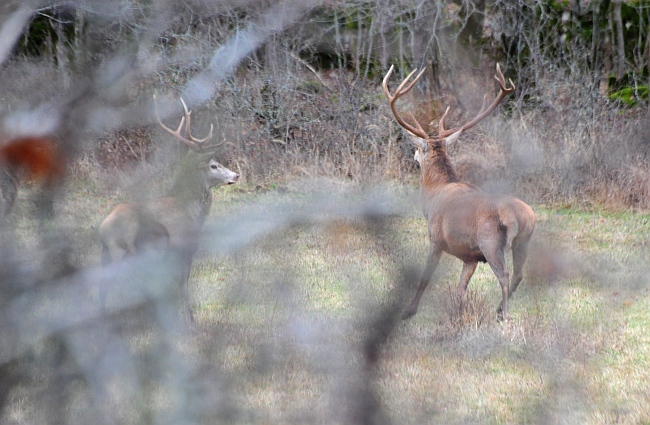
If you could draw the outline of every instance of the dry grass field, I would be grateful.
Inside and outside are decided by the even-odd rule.
[[[54,1],[3,2],[0,12],[0,425],[63,424],[355,424],[613,424],[650,425],[650,116],[648,106],[649,2],[473,1],[186,0]],[[450,128],[464,126],[497,91],[493,77],[497,61],[517,87],[499,107],[448,149],[459,178],[490,192],[513,194],[532,206],[538,217],[523,281],[509,303],[509,321],[496,321],[501,289],[487,264],[478,265],[462,312],[456,290],[462,262],[444,255],[413,319],[399,320],[415,293],[428,249],[427,229],[418,197],[419,172],[412,147],[382,93],[381,81],[391,64],[398,66],[390,86],[416,68],[426,70],[423,79],[400,102],[400,113],[418,120],[431,135],[439,129],[446,106],[452,107],[444,122]],[[141,241],[145,253],[102,267],[97,226],[118,203],[157,197],[193,177],[173,178],[187,151],[158,128],[157,121],[176,126],[183,116],[179,96],[190,106],[194,136],[215,135],[205,147],[240,177],[236,185],[216,189],[188,283],[194,323],[180,315],[179,255],[154,249],[170,230],[135,207],[134,245]],[[99,309],[99,287],[108,286],[107,309]]]
[[[649,339],[648,244],[650,240],[650,215],[620,214],[537,208],[539,222],[530,259],[528,278],[513,299],[512,322],[496,323],[494,311],[499,301],[498,284],[486,264],[480,267],[471,284],[473,311],[459,316],[453,291],[462,263],[447,256],[423,300],[425,308],[412,320],[396,324],[381,351],[373,375],[373,388],[379,400],[379,412],[392,423],[648,423],[650,417],[648,382]],[[242,404],[270,423],[299,422],[303,417],[327,418],[336,390],[328,386],[333,374],[355,375],[364,365],[359,350],[367,324],[364,318],[393,299],[413,295],[415,282],[408,282],[408,291],[401,288],[400,268],[423,263],[427,250],[426,225],[415,206],[408,214],[388,220],[379,233],[369,233],[362,222],[336,223],[327,226],[284,230],[245,253],[212,263],[204,259],[195,271],[194,301],[201,312],[200,323],[208,327],[226,323],[232,330],[227,335],[223,368],[241,379]],[[282,355],[265,372],[255,373],[259,346],[269,344]],[[302,340],[291,329],[293,320],[309,322],[316,342]],[[320,352],[333,353],[336,364],[321,364]],[[286,305],[285,293],[292,301]]]
[[[215,203],[189,284],[196,322],[192,328],[162,334],[160,321],[139,320],[140,312],[120,307],[117,288],[109,297],[111,346],[88,327],[82,352],[121,347],[107,368],[115,368],[102,393],[87,376],[66,384],[65,408],[60,413],[67,423],[84,423],[107,411],[108,423],[174,423],[182,412],[192,412],[192,423],[282,423],[523,424],[529,423],[650,424],[650,367],[650,277],[649,262],[650,215],[641,213],[590,211],[535,205],[538,221],[524,281],[511,301],[511,320],[501,324],[494,318],[501,291],[488,265],[480,265],[471,283],[469,310],[459,313],[454,291],[461,267],[459,260],[444,256],[416,316],[407,322],[396,319],[415,291],[427,248],[426,227],[412,186],[393,186],[371,195],[354,186],[319,182],[320,192],[298,182],[260,192],[241,186],[215,190]],[[100,262],[95,226],[123,194],[106,191],[101,182],[89,178],[64,194],[58,206],[61,225],[78,241],[70,255],[79,266],[94,268]],[[30,424],[46,417],[52,406],[45,396],[56,387],[56,376],[42,365],[33,378],[13,389],[1,424]],[[25,191],[13,221],[27,254],[38,228],[28,219],[29,191]],[[85,295],[91,304],[97,301],[92,289]]]

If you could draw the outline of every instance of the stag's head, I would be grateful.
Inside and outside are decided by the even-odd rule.
[[[460,136],[461,132],[457,132],[445,138],[440,138],[430,137],[426,139],[410,134],[407,136],[410,143],[415,148],[414,159],[419,165],[422,168],[425,162],[433,160],[437,157],[447,157],[446,148],[454,142]]]
[[[426,140],[411,134],[408,134],[407,137],[411,145],[416,148],[414,155],[414,159],[422,168],[424,161],[425,157],[426,157],[430,150]]]
[[[462,132],[472,127],[479,122],[495,109],[505,96],[514,90],[514,85],[510,79],[510,87],[507,87],[506,81],[497,63],[497,69],[495,77],[500,87],[500,92],[490,105],[486,104],[487,95],[483,99],[483,103],[480,111],[472,120],[457,128],[445,129],[444,122],[450,110],[449,106],[438,123],[438,133],[434,135],[429,135],[414,117],[413,114],[409,114],[412,124],[403,119],[395,107],[395,101],[411,90],[423,75],[424,69],[420,71],[416,77],[412,79],[415,71],[411,72],[401,83],[395,91],[395,94],[391,94],[388,88],[388,81],[394,69],[392,65],[382,82],[382,88],[387,99],[392,112],[397,122],[410,133],[409,138],[410,143],[416,148],[414,159],[423,169],[425,163],[438,157],[447,158],[446,151],[447,147],[457,140]]]
[[[220,163],[215,158],[215,149],[221,144],[207,144],[213,138],[213,125],[211,124],[209,134],[203,138],[198,138],[192,135],[191,130],[191,114],[184,100],[180,98],[183,108],[184,114],[176,131],[166,126],[162,121],[159,115],[155,93],[154,95],[154,110],[156,118],[161,128],[188,147],[190,151],[184,167],[190,169],[199,169],[201,173],[201,179],[204,183],[206,189],[226,185],[235,184],[239,178],[239,174],[232,171]],[[182,134],[184,129],[185,135]]]
[[[239,180],[239,174],[232,171],[220,163],[215,158],[211,158],[203,170],[206,176],[207,187],[215,187],[234,184]]]

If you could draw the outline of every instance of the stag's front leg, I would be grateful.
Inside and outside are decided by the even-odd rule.
[[[182,277],[180,283],[181,308],[182,316],[186,323],[190,324],[194,323],[194,318],[189,299],[189,279],[191,271],[192,258],[190,256],[189,260],[186,259],[183,264]]]
[[[402,315],[402,319],[408,319],[416,314],[421,297],[424,291],[430,282],[432,276],[439,262],[442,252],[432,244],[431,244],[426,266],[420,281],[420,283],[415,296],[408,308]]]

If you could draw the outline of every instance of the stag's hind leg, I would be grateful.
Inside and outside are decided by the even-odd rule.
[[[466,293],[469,282],[475,271],[478,264],[477,260],[472,262],[465,262],[462,269],[459,283],[457,289],[457,293],[459,297],[460,301],[460,310],[463,311],[465,307],[466,299]]]
[[[508,318],[509,279],[509,273],[505,262],[505,258],[501,258],[503,259],[495,262],[488,261],[489,265],[499,281],[502,291],[502,300],[497,310],[497,317],[500,321]]]
[[[107,267],[113,264],[118,263],[128,256],[133,254],[135,252],[134,248],[126,246],[121,246],[110,239],[111,244],[109,245],[106,241],[102,240],[102,255],[101,259],[103,267]],[[106,314],[106,301],[109,288],[109,282],[102,282],[98,288],[98,294],[100,307],[100,311],[102,314]]]
[[[420,283],[415,296],[408,308],[402,315],[402,319],[407,319],[413,316],[417,313],[418,306],[423,293],[430,282],[432,276],[439,262],[442,252],[432,244],[431,244],[426,266],[420,281]]]
[[[497,310],[497,316],[499,320],[507,319],[508,313],[508,307],[507,303],[509,295],[509,283],[510,279],[505,259],[505,243],[496,242],[483,251],[487,262],[499,281],[502,291],[502,300]]]
[[[523,269],[527,256],[529,239],[518,242],[516,238],[512,246],[513,266],[513,277],[509,291],[508,298],[510,298],[517,288],[523,278]]]

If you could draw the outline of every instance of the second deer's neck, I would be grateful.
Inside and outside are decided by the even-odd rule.
[[[210,188],[206,185],[203,177],[201,173],[193,172],[188,173],[180,173],[174,182],[169,192],[169,196],[175,197],[179,202],[190,214],[193,220],[198,224],[202,224],[210,210],[212,202],[212,194]]]
[[[187,212],[192,221],[196,226],[201,227],[210,211],[212,203],[212,195],[210,189],[204,189],[205,190],[194,192],[187,192],[174,195],[181,205]]]

